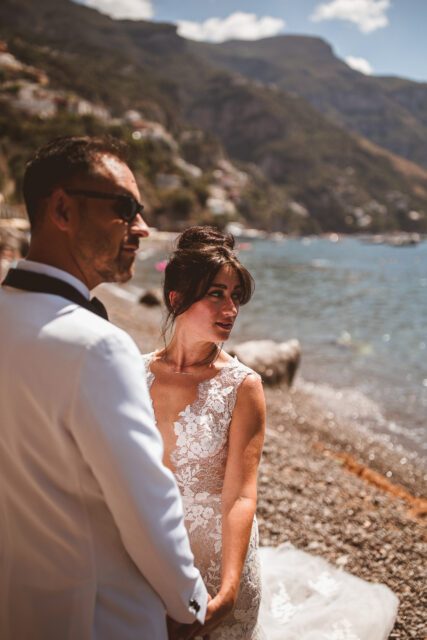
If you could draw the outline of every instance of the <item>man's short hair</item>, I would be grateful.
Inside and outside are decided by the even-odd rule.
[[[108,154],[126,162],[126,145],[120,141],[111,137],[68,136],[54,139],[39,149],[33,158],[27,164],[23,180],[23,194],[31,227],[33,231],[41,217],[41,203],[57,187],[62,186],[66,187],[70,180],[77,176],[85,177],[94,173],[95,164],[100,154]]]

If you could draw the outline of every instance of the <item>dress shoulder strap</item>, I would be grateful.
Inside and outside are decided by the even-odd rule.
[[[153,359],[154,353],[155,352],[149,352],[151,353],[147,353],[141,354],[141,357],[145,366],[148,366],[152,359]]]
[[[224,382],[226,384],[233,384],[236,388],[236,390],[248,375],[253,375],[260,378],[259,374],[249,367],[240,362],[235,356],[225,369]]]
[[[146,381],[149,389],[151,389],[151,387],[154,381],[155,377],[151,370],[150,369],[150,364],[153,358],[154,354],[154,352],[149,352],[151,353],[141,354],[141,357],[143,365],[145,371]]]

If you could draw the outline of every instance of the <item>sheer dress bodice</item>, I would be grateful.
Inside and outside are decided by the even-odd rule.
[[[258,375],[234,358],[212,378],[199,383],[195,400],[181,411],[173,425],[176,442],[170,456],[177,482],[183,498],[185,521],[196,563],[202,575],[209,592],[213,596],[218,592],[221,582],[222,514],[222,493],[228,450],[228,434],[239,386],[248,375]],[[258,534],[256,520],[254,519],[248,552],[242,574],[239,595],[234,611],[221,626],[210,635],[211,640],[258,640],[262,637],[257,625],[257,619],[260,600],[260,583],[258,554]],[[154,354],[143,355],[149,389],[156,378],[149,367]]]

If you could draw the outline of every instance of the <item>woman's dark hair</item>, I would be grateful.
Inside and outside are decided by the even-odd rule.
[[[203,298],[207,293],[220,269],[224,266],[229,266],[234,269],[240,281],[241,289],[240,304],[246,304],[251,298],[254,288],[254,281],[248,270],[242,265],[233,250],[235,242],[232,235],[208,226],[194,226],[187,229],[178,237],[177,246],[170,258],[165,270],[163,293],[168,314],[166,319],[165,328],[194,303]],[[178,302],[173,308],[169,298],[172,291],[178,292]]]
[[[43,199],[47,197],[55,187],[66,186],[70,180],[77,176],[89,176],[94,172],[100,155],[105,154],[114,156],[125,162],[126,158],[126,147],[122,142],[111,137],[65,136],[52,140],[38,150],[33,158],[27,163],[23,181],[23,194],[32,230],[35,229],[41,216],[40,205]]]

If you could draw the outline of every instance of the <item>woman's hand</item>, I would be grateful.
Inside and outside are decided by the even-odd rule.
[[[228,596],[218,593],[215,597],[210,600],[207,606],[207,610],[204,624],[202,626],[198,621],[190,625],[186,624],[181,624],[168,620],[168,626],[169,640],[189,640],[196,637],[201,637],[205,640],[209,640],[209,635],[232,611],[235,603],[234,599]]]
[[[204,639],[209,638],[209,634],[226,619],[233,609],[235,602],[233,598],[225,596],[220,592],[208,603],[207,611],[204,624],[197,635],[201,635]]]

